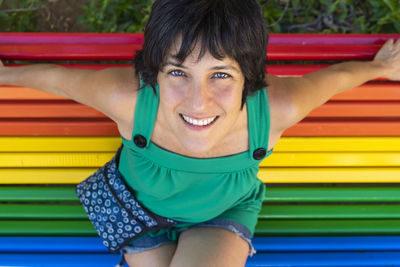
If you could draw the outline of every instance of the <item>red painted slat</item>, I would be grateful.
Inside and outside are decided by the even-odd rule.
[[[0,33],[0,44],[78,44],[142,44],[144,39],[142,33],[6,33]],[[391,38],[396,39],[400,38],[400,34],[269,34],[269,44],[294,44],[298,45],[319,44],[329,44],[333,45],[346,44],[381,44]]]
[[[19,45],[4,45],[0,45],[0,58],[10,60],[66,60],[129,60],[133,59],[135,51],[141,49],[141,45],[133,45],[107,44],[103,45],[93,44],[69,44],[71,45],[54,44],[36,45],[38,44],[28,45],[23,44]]]
[[[104,60],[131,60],[134,56],[135,51],[140,50],[142,45],[98,44],[70,44],[66,45],[62,44],[35,44],[29,45],[23,44],[19,45],[5,44],[0,44],[0,58],[10,60]],[[375,54],[379,49],[381,45],[309,45],[305,46],[291,45],[270,45],[268,48],[268,60],[367,60],[372,59]]]
[[[144,39],[143,34],[141,33],[132,33],[128,34],[122,33],[0,33],[0,44],[130,44],[142,44]]]

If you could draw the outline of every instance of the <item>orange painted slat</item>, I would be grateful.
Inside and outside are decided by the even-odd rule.
[[[400,83],[396,82],[371,82],[362,85],[362,86],[351,89],[343,92],[332,97],[331,100],[400,100]]]
[[[317,108],[307,115],[307,118],[314,117],[373,117],[400,117],[400,102],[361,102],[357,102],[351,101],[343,102],[331,101]]]
[[[0,100],[60,100],[65,99],[65,98],[37,90],[36,90],[29,88],[22,87],[6,86],[0,86]]]
[[[10,135],[19,136],[107,136],[118,136],[118,130],[115,123],[110,120],[98,121],[83,120],[77,121],[48,121],[42,120],[26,121],[10,120],[4,121],[0,120],[0,136],[6,136]],[[400,136],[400,120],[386,121],[380,121],[377,119],[376,121],[354,122],[354,121],[318,122],[311,122],[307,121],[301,122],[285,131],[283,136]]]
[[[30,101],[27,103],[24,101],[10,101],[3,103],[0,102],[0,118],[104,118],[106,116],[100,112],[87,106],[71,101],[53,101],[49,102],[37,101],[39,102]],[[400,117],[400,102],[339,102],[331,101],[317,108],[308,115],[307,118],[318,117],[348,117],[352,118],[357,117]]]
[[[62,101],[56,102],[51,102],[46,103],[40,102],[36,103],[12,102],[0,103],[0,118],[102,118],[106,117],[104,114],[94,109],[84,105],[71,101]]]
[[[400,136],[400,118],[396,120],[381,120],[377,119],[374,121],[336,121],[332,122],[320,121],[303,121],[286,130],[282,136]]]
[[[331,98],[331,100],[375,100],[379,101],[382,100],[400,100],[400,82],[371,82],[363,85],[346,91],[342,93],[336,95]],[[28,99],[37,100],[60,100],[64,98],[29,88],[8,86],[0,86],[0,100],[30,100]]]
[[[116,124],[110,120],[93,121],[87,120],[59,120],[34,120],[30,121],[8,120],[0,120],[0,135],[5,136],[11,135],[24,136],[118,136],[119,134]]]

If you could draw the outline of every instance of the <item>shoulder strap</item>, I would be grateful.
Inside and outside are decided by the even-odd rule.
[[[136,104],[134,120],[134,125],[132,135],[132,139],[135,144],[140,148],[144,148],[148,146],[152,135],[153,130],[157,115],[159,103],[159,89],[157,84],[156,87],[156,95],[152,87],[148,85],[144,87],[142,81],[141,81]]]
[[[272,151],[268,151],[268,147],[270,130],[270,113],[268,100],[267,93],[265,87],[264,89],[259,90],[248,96],[246,101],[247,105],[248,119],[249,144],[250,148],[249,150],[250,154],[250,157],[257,161],[261,160],[273,152]]]

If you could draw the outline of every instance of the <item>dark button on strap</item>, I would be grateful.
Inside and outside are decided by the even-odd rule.
[[[266,150],[263,148],[260,148],[256,149],[253,153],[253,158],[256,160],[260,160],[264,158],[266,154]]]
[[[145,137],[141,135],[135,135],[134,138],[134,142],[138,147],[143,148],[147,145],[147,141]]]

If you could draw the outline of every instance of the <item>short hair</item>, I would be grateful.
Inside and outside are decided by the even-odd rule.
[[[137,73],[145,85],[151,85],[154,90],[156,85],[158,72],[162,70],[165,65],[171,47],[180,35],[182,41],[178,53],[174,56],[179,63],[183,63],[187,56],[191,54],[196,44],[200,43],[199,60],[207,51],[218,60],[228,57],[233,59],[238,63],[245,78],[242,100],[242,107],[246,100],[247,95],[267,86],[265,80],[266,56],[266,48],[268,40],[262,9],[256,0],[156,0],[152,7],[152,11],[144,31],[144,43],[142,49],[137,52],[133,62]]]

